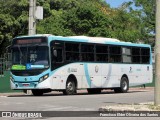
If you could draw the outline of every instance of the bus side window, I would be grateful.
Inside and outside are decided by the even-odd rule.
[[[121,54],[121,47],[120,46],[111,45],[111,46],[109,46],[109,50],[110,50],[110,60],[109,60],[110,62],[116,62],[116,63],[119,63],[122,62],[122,57],[121,58],[122,54]],[[111,59],[111,58],[113,58]],[[114,59],[112,60],[112,59]]]
[[[53,54],[52,52],[53,57],[52,55],[52,61],[55,62],[62,62],[63,60],[62,56],[63,58],[62,53],[62,49],[58,48],[60,49],[53,49]]]
[[[62,62],[63,61],[62,56],[63,58],[62,53],[62,49],[57,49],[57,58],[56,62]]]
[[[109,62],[114,62],[114,60],[111,56],[109,59]]]

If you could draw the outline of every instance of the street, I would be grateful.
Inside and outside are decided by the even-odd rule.
[[[44,94],[44,96],[36,96],[20,94],[13,94],[6,96],[0,96],[0,111],[95,111],[99,110],[100,107],[108,105],[119,104],[133,104],[140,103],[153,102],[154,100],[154,89],[150,89],[136,88],[137,89],[132,89],[127,93],[117,93],[117,94],[112,91],[104,91],[100,94],[89,94],[84,90],[80,91],[79,90],[77,95],[67,96],[66,96],[59,92],[55,92]]]

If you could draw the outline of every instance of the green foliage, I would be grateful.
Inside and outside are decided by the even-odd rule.
[[[141,25],[140,27],[141,22],[139,18],[135,15],[137,14],[133,12],[126,12],[126,10],[124,9],[119,9],[118,11],[117,9],[116,15],[112,18],[114,22],[112,27],[112,31],[114,31],[113,35],[115,35],[112,37],[115,37],[121,40],[133,42],[138,42],[141,37],[142,37],[141,30]]]
[[[153,10],[155,4],[154,0],[138,0],[134,0],[136,6],[140,6],[142,9],[137,10],[133,10],[131,7],[132,2],[124,3],[121,7],[117,8],[112,8],[107,4],[106,4],[104,0],[37,0],[37,5],[43,6],[44,10],[44,20],[37,20],[37,34],[51,34],[63,36],[81,35],[92,36],[110,37],[119,39],[125,41],[130,41],[134,42],[141,41],[146,41],[146,40],[150,34],[154,29],[155,22],[154,13],[154,8]],[[0,45],[1,53],[6,46],[10,44],[11,39],[16,36],[28,34],[28,20],[29,0],[0,0]]]
[[[97,4],[101,5],[101,3],[100,2],[87,0],[86,1],[82,0],[76,1],[78,0],[70,0],[66,1],[62,0],[55,0],[50,2],[50,11],[51,15],[47,18],[44,20],[39,22],[37,27],[38,33],[49,33],[57,35],[62,35],[66,36],[71,35],[84,35],[101,36],[108,37],[107,36],[107,34],[104,35],[105,30],[107,26],[107,21],[108,21],[107,17],[97,6]],[[103,34],[102,34],[97,31],[103,31]],[[103,30],[94,30],[98,28],[99,29],[103,29]],[[48,28],[49,26],[49,30]]]
[[[24,34],[27,34],[27,29],[26,29],[28,25],[28,2],[25,0],[1,0],[0,3],[0,54],[4,52],[6,47],[7,46],[11,43],[11,39],[16,36]]]
[[[151,44],[154,44],[154,39],[153,41],[155,34],[155,16],[156,4],[156,0],[134,0],[135,6],[139,7],[140,8],[136,11],[140,12],[140,17],[143,24],[142,25],[143,29],[142,30],[144,35],[143,36],[143,40],[147,39],[145,40]]]

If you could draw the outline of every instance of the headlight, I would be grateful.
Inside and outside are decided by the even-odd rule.
[[[45,80],[49,77],[49,74],[47,74],[39,78],[39,82],[41,82]]]

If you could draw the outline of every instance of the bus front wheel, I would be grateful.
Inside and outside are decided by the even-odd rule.
[[[36,90],[32,90],[32,94],[35,96],[42,96],[43,95],[43,91],[41,90],[34,89]]]
[[[64,95],[72,95],[76,93],[76,86],[75,82],[71,79],[72,80],[67,80],[66,87],[66,88],[63,92]]]
[[[116,88],[114,89],[115,93],[126,93],[129,89],[129,83],[127,78],[126,77],[122,77],[120,85],[120,88]]]

